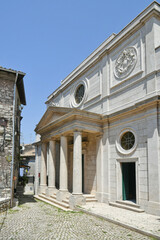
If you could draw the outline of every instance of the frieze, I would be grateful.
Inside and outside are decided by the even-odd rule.
[[[135,66],[137,61],[137,50],[133,47],[129,47],[125,49],[121,53],[117,59],[115,63],[114,72],[114,76],[115,74],[116,78],[123,78],[127,76],[131,73]]]

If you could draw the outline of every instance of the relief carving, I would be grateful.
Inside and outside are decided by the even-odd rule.
[[[136,64],[137,58],[137,52],[135,48],[133,47],[129,47],[125,49],[124,49],[122,53],[120,54],[115,63],[114,73],[117,78],[123,78],[127,76],[131,73],[134,68]]]

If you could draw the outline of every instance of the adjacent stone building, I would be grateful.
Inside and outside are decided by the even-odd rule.
[[[25,73],[13,70],[0,67],[0,198],[4,198],[8,197],[12,199],[14,190],[16,187],[18,179],[18,175],[20,155],[20,125],[21,117],[22,105],[26,105],[25,93],[23,80]]]
[[[143,209],[149,213],[160,214],[160,6],[157,2],[153,2],[118,34],[113,34],[105,41],[87,58],[61,82],[60,87],[53,92],[47,99],[47,110],[34,130],[41,135],[41,162],[40,185],[37,191],[41,193],[40,197],[47,199],[47,195],[60,202],[68,203],[72,209],[77,204],[85,204],[86,195],[92,194],[100,202],[117,206],[130,206]]]
[[[28,181],[27,182],[24,189],[25,194],[34,194],[34,187],[35,169],[35,149],[34,145],[30,144],[24,144],[21,146],[20,163],[20,170],[23,170],[23,176],[26,176]]]

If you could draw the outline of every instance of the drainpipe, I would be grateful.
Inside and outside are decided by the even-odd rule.
[[[13,205],[13,179],[14,163],[15,147],[15,110],[16,94],[16,85],[18,77],[18,72],[16,72],[16,74],[14,86],[14,90],[13,103],[13,131],[12,146],[13,146],[12,149],[12,155],[11,170],[11,193],[10,191],[11,197],[11,208]]]

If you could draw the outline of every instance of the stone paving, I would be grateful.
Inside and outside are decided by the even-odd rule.
[[[46,240],[50,239],[65,240],[87,240],[112,239],[116,240],[121,239],[125,240],[126,239],[152,239],[140,234],[124,228],[111,223],[93,216],[91,216],[81,212],[65,212],[52,206],[39,201],[34,200],[32,196],[23,196],[20,200],[20,204],[19,206],[9,210],[5,213],[0,214],[0,240],[24,240]]]
[[[83,209],[87,210],[87,211],[114,221],[124,224],[128,226],[133,227],[136,229],[139,229],[147,233],[150,233],[157,236],[157,239],[160,239],[160,216],[157,216],[145,213],[138,213],[131,211],[115,207],[109,205],[104,203],[87,203],[87,204],[83,206]]]

